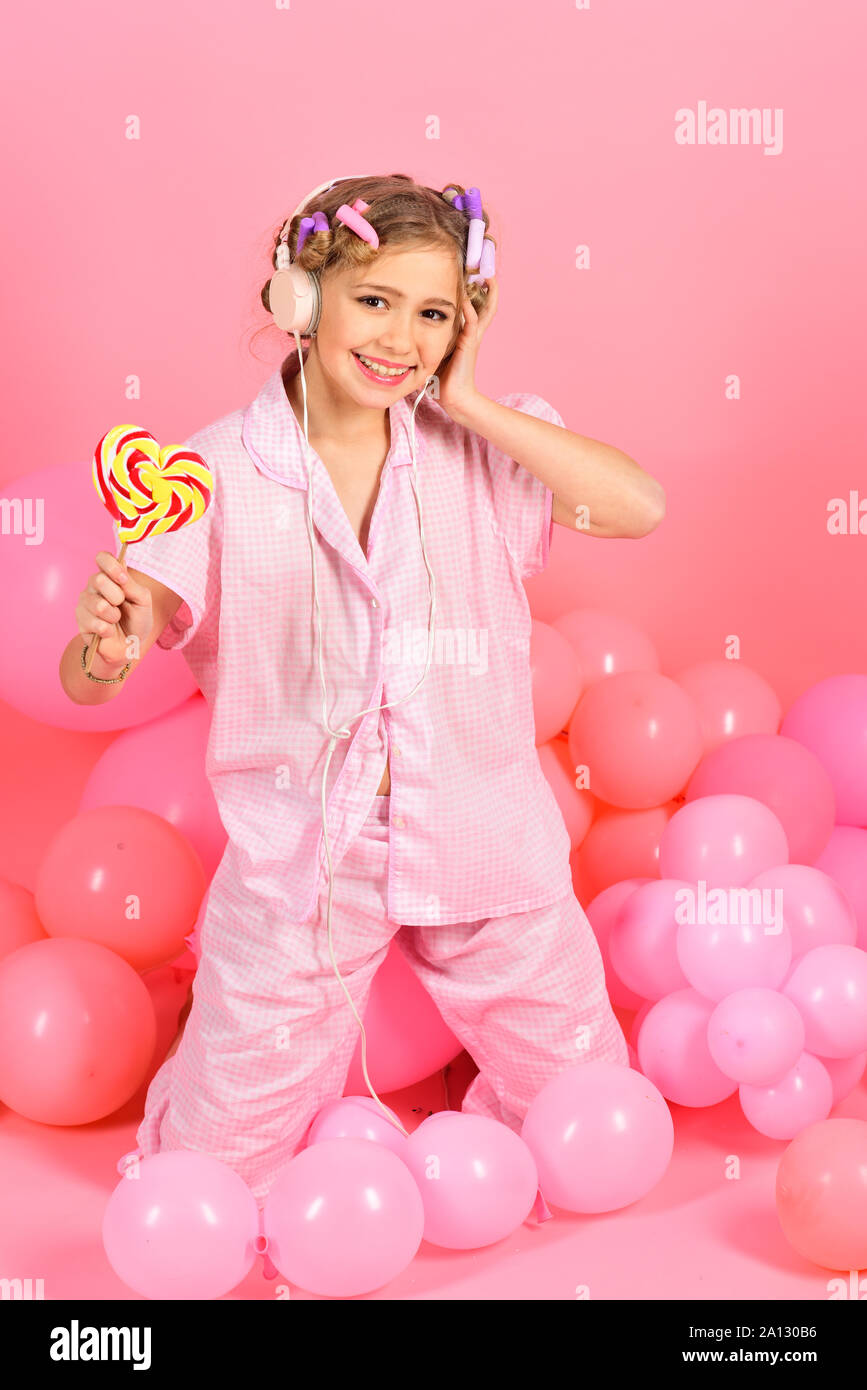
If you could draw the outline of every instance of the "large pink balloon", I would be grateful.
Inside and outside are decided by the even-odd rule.
[[[754,1128],[768,1137],[776,1139],[791,1139],[807,1126],[827,1118],[833,1103],[831,1078],[819,1059],[804,1051],[795,1065],[774,1084],[767,1086],[740,1085],[739,1098],[744,1115]]]
[[[777,732],[782,711],[779,699],[767,681],[752,668],[741,661],[720,658],[696,663],[675,673],[673,678],[692,699],[698,712],[705,753],[746,734]]]
[[[850,1058],[836,1059],[825,1057],[820,1059],[831,1079],[833,1091],[833,1105],[837,1104],[848,1096],[858,1084],[867,1066],[867,1050]]]
[[[867,1049],[867,953],[855,946],[842,944],[816,947],[799,958],[782,988],[787,997],[793,1001],[804,1018],[806,1032],[805,1047],[820,1057],[848,1058]]]
[[[546,1201],[571,1212],[591,1213],[614,1211],[637,1201],[653,1189],[666,1172],[673,1152],[674,1132],[671,1115],[659,1090],[648,1078],[632,1068],[596,1060],[569,1068],[550,1080],[531,1101],[520,1132],[536,1161],[540,1188]]]
[[[778,818],[786,834],[791,862],[810,864],[826,845],[834,824],[834,793],[830,778],[818,758],[795,740],[771,734],[751,734],[725,743],[703,758],[690,780],[686,793],[687,802],[715,794],[738,794],[754,798],[768,806]]]
[[[805,1032],[803,1020],[796,1006],[779,991],[760,987],[750,987],[735,991],[719,1001],[710,1017],[707,1036],[708,1048],[715,1063],[725,1074],[740,1083],[765,1086],[778,1082],[797,1062],[804,1048]]]
[[[812,866],[831,876],[843,890],[854,912],[858,926],[857,944],[867,951],[867,830],[836,824],[827,845]]]
[[[586,907],[586,915],[594,932],[603,961],[607,990],[612,1004],[629,1009],[639,1009],[645,1002],[643,997],[628,987],[618,976],[611,961],[610,950],[610,934],[624,904],[638,887],[652,880],[632,878],[619,881],[595,895]]]
[[[385,1106],[386,1114],[373,1097],[366,1095],[342,1097],[325,1103],[317,1113],[308,1129],[305,1142],[307,1147],[329,1139],[344,1138],[361,1138],[382,1144],[402,1158],[407,1139],[399,1125],[398,1117],[390,1107]]]
[[[279,1174],[264,1203],[264,1230],[268,1243],[268,1256],[285,1277],[311,1293],[334,1297],[350,1297],[380,1288],[408,1266],[421,1244],[425,1213],[418,1186],[405,1163],[385,1146],[365,1139],[347,1137],[322,1141],[297,1153]]]
[[[693,893],[692,885],[680,880],[666,879],[651,881],[640,887],[625,900],[612,927],[609,940],[611,962],[618,977],[639,996],[646,1000],[655,1000],[689,984],[678,961],[676,946],[678,927],[676,918],[678,893],[683,890]]]
[[[4,878],[0,878],[0,959],[27,943],[46,939],[47,935],[37,915],[33,894],[23,886]]]
[[[734,795],[715,795],[690,802],[680,808],[666,826],[660,840],[659,871],[662,878],[681,878],[697,884],[702,879],[709,888],[745,885],[766,869],[788,862],[788,848],[784,830],[776,816],[762,803],[750,797]]]
[[[618,615],[594,608],[578,608],[561,615],[551,625],[565,637],[573,647],[580,663],[584,689],[606,677],[628,671],[659,671],[660,665],[658,654],[652,641],[642,629]]]
[[[140,807],[161,816],[183,834],[198,853],[208,879],[212,878],[225,850],[227,837],[205,769],[206,750],[211,715],[206,700],[198,693],[172,711],[118,735],[95,763],[79,803],[79,811],[119,803]]]
[[[96,571],[95,554],[103,549],[118,553],[111,520],[97,498],[91,479],[91,461],[82,459],[71,463],[55,464],[17,477],[0,490],[0,498],[35,499],[43,504],[44,531],[38,544],[26,544],[23,534],[6,536],[0,548],[0,586],[8,599],[0,608],[0,649],[16,656],[0,663],[0,698],[33,719],[62,728],[86,731],[126,728],[160,716],[193,694],[198,689],[182,653],[152,650],[117,697],[99,706],[79,705],[70,700],[59,681],[58,669],[63,650],[76,635],[75,606],[88,576]],[[28,622],[21,622],[21,604],[26,603]]]
[[[554,794],[563,817],[573,847],[580,845],[590,828],[594,813],[594,799],[590,791],[575,786],[575,773],[569,756],[568,739],[564,737],[555,737],[537,748],[541,768]]]
[[[581,697],[569,723],[569,751],[574,767],[589,767],[589,789],[604,802],[631,810],[657,807],[681,791],[702,755],[702,742],[697,713],[688,695],[670,678],[650,671],[634,671],[612,676],[589,687]]]
[[[681,803],[672,800],[663,806],[641,811],[607,809],[597,815],[580,846],[572,852],[573,878],[577,875],[587,890],[588,898],[594,896],[613,884],[628,878],[656,878],[660,877],[659,850],[663,832]]]
[[[777,1214],[785,1237],[796,1251],[815,1264],[837,1270],[860,1270],[867,1267],[867,1121],[851,1118],[832,1118],[813,1124],[801,1131],[784,1152],[777,1171],[775,1193]]]
[[[406,1087],[435,1073],[461,1053],[463,1045],[446,1025],[433,1001],[410,966],[397,943],[393,939],[382,964],[374,977],[362,1021],[366,1035],[366,1062],[371,1084],[379,1095]],[[344,1095],[369,1095],[361,1064],[361,1032],[353,1016],[349,1023],[358,1036],[344,1088]]]
[[[847,896],[833,878],[812,866],[801,864],[787,864],[765,870],[749,882],[748,888],[779,895],[785,923],[791,936],[793,959],[816,946],[832,944],[855,944],[857,936],[857,921]]]
[[[811,686],[794,702],[783,719],[780,732],[809,748],[824,766],[832,781],[836,803],[836,820],[839,824],[867,827],[867,675],[857,673],[832,676]]]
[[[51,1125],[84,1125],[114,1112],[135,1094],[146,1075],[156,1042],[156,1019],[150,993],[138,973],[115,953],[91,941],[45,939],[21,947],[0,961],[0,1101],[28,1119]]]
[[[546,742],[564,729],[579,698],[583,687],[581,669],[575,650],[565,637],[549,625],[533,619],[532,623],[529,654],[532,679],[533,703],[537,745]]]
[[[424,1239],[431,1244],[452,1249],[474,1249],[489,1245],[511,1234],[527,1218],[535,1202],[538,1186],[537,1164],[525,1142],[509,1127],[488,1117],[443,1110],[429,1117],[411,1134],[401,1155],[417,1183],[425,1210]]]
[[[791,938],[783,921],[754,920],[747,909],[743,914],[733,898],[727,898],[720,906],[719,914],[724,920],[715,922],[711,907],[696,916],[706,916],[709,920],[681,921],[677,929],[675,953],[688,983],[705,998],[718,1002],[731,993],[748,987],[759,987],[775,990],[784,984],[792,959]],[[760,905],[756,915],[761,917],[764,905]]]
[[[667,1100],[689,1107],[702,1107],[716,1104],[734,1093],[738,1084],[722,1072],[713,1059],[708,1046],[707,1033],[714,1004],[691,988],[676,990],[653,1004],[647,1013],[638,1032],[636,1047],[642,1072],[655,1084]]]
[[[39,869],[35,896],[37,911],[47,931],[54,937],[78,937],[102,943],[141,971],[172,960],[184,949],[184,936],[194,923],[206,886],[201,860],[184,836],[159,816],[137,807],[117,805],[85,810],[62,826],[50,843]]]
[[[102,1226],[103,1243],[109,1263],[124,1283],[143,1297],[154,1300],[218,1299],[238,1285],[251,1270],[258,1252],[259,1215],[256,1200],[245,1182],[230,1166],[204,1153],[181,1148],[156,1154],[130,1165],[106,1204]]]

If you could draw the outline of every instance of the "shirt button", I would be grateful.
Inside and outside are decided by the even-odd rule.
[[[371,606],[375,608],[379,606],[378,602],[375,598],[371,598],[370,603],[371,601]]]
[[[394,820],[394,824],[399,827],[403,828],[405,824],[404,818],[401,816],[396,816]]]
[[[401,756],[401,750],[393,745],[390,750],[393,755],[397,757]]]

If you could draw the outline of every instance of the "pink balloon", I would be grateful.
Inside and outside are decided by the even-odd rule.
[[[861,1052],[849,1058],[835,1059],[824,1057],[820,1059],[831,1079],[833,1091],[833,1104],[835,1105],[848,1096],[858,1084],[867,1064],[867,1052]]]
[[[703,880],[709,888],[745,885],[766,869],[788,862],[788,848],[784,830],[776,816],[762,803],[750,797],[734,795],[715,795],[684,804],[672,817],[661,836],[659,854],[659,871],[662,878],[681,878],[693,883]]]
[[[585,689],[605,677],[629,671],[645,671],[658,672],[660,668],[659,658],[654,644],[645,632],[634,624],[615,614],[592,608],[577,608],[558,617],[551,625],[569,641],[578,656]]]
[[[867,1049],[867,953],[852,945],[833,944],[814,948],[799,958],[784,985],[783,992],[795,1003],[805,1021],[807,1050],[821,1057],[848,1058]]]
[[[46,939],[22,946],[0,961],[0,1101],[29,1120],[52,1125],[82,1125],[111,1114],[134,1095],[146,1076],[156,1042],[156,1019],[150,993],[139,975],[115,953],[91,941]]]
[[[225,850],[227,837],[205,769],[210,713],[206,700],[198,693],[172,711],[118,735],[94,765],[79,804],[79,811],[119,803],[140,807],[161,816],[187,838],[200,857],[208,880],[213,876]]]
[[[119,696],[99,706],[79,705],[70,700],[59,681],[58,668],[62,653],[76,633],[75,610],[78,594],[96,568],[95,555],[101,548],[117,553],[111,520],[97,498],[91,479],[91,461],[56,464],[18,476],[0,490],[0,496],[14,500],[31,499],[42,503],[44,527],[39,544],[26,544],[24,535],[8,535],[0,549],[0,585],[10,600],[0,608],[0,644],[5,652],[15,651],[15,659],[0,663],[0,698],[33,719],[56,727],[86,731],[125,728],[163,715],[198,689],[182,653],[152,650]],[[28,623],[21,624],[20,602],[27,602]]]
[[[653,1001],[689,984],[677,958],[676,942],[678,929],[676,917],[678,893],[684,890],[692,894],[692,886],[684,881],[673,879],[651,881],[640,887],[625,900],[611,930],[609,948],[613,967],[620,979],[641,998]]]
[[[285,1277],[309,1292],[332,1297],[350,1297],[383,1287],[412,1261],[421,1243],[424,1221],[422,1198],[412,1174],[400,1158],[384,1146],[359,1137],[326,1140],[297,1153],[277,1177],[264,1203],[264,1225],[269,1257]]]
[[[793,704],[785,715],[780,732],[802,744],[813,752],[825,768],[832,782],[836,804],[836,822],[861,828],[867,826],[867,675],[856,673],[832,676],[809,687]]]
[[[568,741],[566,737],[556,737],[540,745],[537,750],[541,768],[554,794],[563,817],[573,847],[580,845],[589,830],[594,815],[594,798],[589,791],[575,786],[575,776],[569,756]]]
[[[38,917],[32,893],[21,885],[0,877],[0,960],[21,946],[48,938]]]
[[[491,1244],[511,1234],[526,1219],[534,1205],[538,1188],[537,1164],[525,1142],[510,1127],[487,1117],[444,1110],[425,1119],[408,1138],[402,1157],[417,1184],[424,1207],[424,1239],[431,1244],[452,1249],[475,1249]]]
[[[650,1009],[656,1001],[652,1000],[645,1000],[640,1009],[638,1009],[633,1019],[630,1030],[629,1041],[634,1047],[637,1043],[637,1040],[643,1021]]]
[[[156,1300],[218,1299],[235,1287],[247,1276],[256,1259],[259,1224],[258,1205],[246,1183],[231,1167],[206,1154],[182,1148],[165,1151],[131,1163],[106,1204],[102,1226],[103,1243],[108,1261],[123,1283],[145,1298]]]
[[[645,1001],[642,996],[630,989],[621,981],[612,964],[609,947],[611,930],[625,902],[641,884],[652,881],[647,879],[627,879],[611,885],[593,898],[587,905],[586,914],[593,930],[602,956],[606,980],[606,987],[612,1004],[629,1009],[639,1009]]]
[[[813,866],[830,876],[843,890],[854,912],[858,926],[857,946],[867,951],[867,830],[836,824],[828,843],[822,853],[814,862]]]
[[[768,1086],[740,1085],[739,1098],[743,1112],[749,1123],[759,1132],[773,1139],[791,1139],[808,1126],[827,1118],[832,1105],[832,1085],[827,1071],[819,1059],[804,1051],[793,1067],[778,1082]]]
[[[669,802],[663,806],[641,811],[604,809],[598,814],[581,844],[572,854],[573,878],[578,875],[587,888],[588,898],[626,878],[660,878],[659,850],[663,832],[681,803]]]
[[[734,1093],[738,1084],[723,1073],[712,1058],[707,1041],[708,1026],[714,1005],[691,987],[675,991],[652,1005],[644,1019],[638,1033],[636,1046],[642,1071],[669,1101],[689,1107],[702,1107],[716,1104]]]
[[[666,1173],[673,1152],[674,1132],[671,1114],[657,1088],[648,1078],[632,1068],[599,1060],[571,1067],[552,1078],[531,1101],[520,1132],[537,1163],[540,1187],[546,1201],[571,1212],[594,1213],[617,1210],[638,1200],[653,1189]]]
[[[396,941],[392,940],[382,965],[375,974],[362,1020],[366,1035],[366,1063],[371,1085],[379,1095],[404,1088],[435,1073],[461,1053],[463,1045],[446,1025],[431,997],[424,988]],[[358,1036],[344,1087],[344,1095],[369,1095],[361,1063],[361,1032],[353,1016],[349,1021]]]
[[[688,695],[670,678],[651,671],[631,671],[609,677],[586,688],[569,722],[569,751],[573,766],[590,768],[590,789],[598,799],[615,806],[631,809],[655,808],[682,790],[701,756],[702,744],[697,713]]]
[[[818,1265],[837,1270],[860,1270],[867,1267],[867,1121],[851,1118],[832,1118],[810,1125],[796,1136],[783,1154],[777,1172],[775,1192],[777,1214],[786,1239],[800,1255]]]
[[[816,946],[831,944],[855,944],[857,936],[857,922],[847,896],[833,878],[814,867],[802,864],[783,864],[764,871],[751,880],[747,887],[780,894],[784,920],[791,936],[793,959]]]
[[[184,949],[184,936],[194,922],[207,884],[201,862],[187,839],[159,816],[133,806],[116,805],[84,811],[62,826],[49,845],[38,871],[35,898],[38,914],[50,936],[83,938],[106,945],[140,972],[171,960]]]
[[[765,804],[777,817],[785,832],[791,861],[809,865],[826,845],[834,824],[834,794],[831,780],[818,758],[796,741],[773,734],[752,734],[727,742],[703,758],[690,780],[686,793],[687,802],[715,794],[737,794],[751,797]]]
[[[546,742],[564,729],[579,698],[583,687],[581,669],[575,650],[566,638],[552,627],[533,618],[529,653],[532,679],[533,703],[537,745]]]
[[[804,1048],[805,1031],[802,1017],[794,1004],[779,991],[757,987],[737,990],[721,1000],[712,1013],[708,1025],[707,1043],[713,1060],[723,1073],[738,1082],[758,1086],[766,1086],[778,1082],[797,1062]]]
[[[387,1105],[384,1110],[393,1118],[391,1122],[373,1097],[365,1095],[339,1098],[325,1103],[316,1114],[307,1132],[306,1141],[307,1147],[326,1140],[342,1138],[360,1138],[383,1144],[398,1156],[403,1157],[407,1139],[400,1127],[397,1115]]]
[[[673,678],[692,699],[698,712],[705,753],[747,734],[762,733],[774,734],[778,731],[782,710],[779,698],[767,681],[752,668],[739,660],[714,659],[693,664],[677,672]]]
[[[739,906],[731,898],[721,904],[720,913],[726,920],[715,923],[710,903],[706,915],[710,920],[682,921],[677,929],[676,954],[684,974],[690,985],[705,998],[718,1002],[731,993],[750,987],[761,987],[775,991],[785,980],[792,960],[792,949],[788,930],[782,920],[772,921],[738,920]],[[722,894],[726,890],[711,890]]]

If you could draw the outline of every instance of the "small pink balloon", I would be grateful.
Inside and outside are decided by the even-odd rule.
[[[783,986],[793,957],[789,932],[781,917],[774,921],[772,908],[767,921],[738,920],[739,914],[749,918],[753,903],[747,909],[737,903],[734,892],[730,892],[717,911],[727,920],[718,923],[712,920],[682,921],[677,929],[676,954],[684,974],[690,985],[705,998],[717,1002],[733,992],[750,987],[762,987],[773,991]],[[714,911],[711,903],[726,890],[711,890],[707,912],[698,914],[712,918]]]
[[[815,867],[803,864],[784,864],[765,870],[749,882],[748,888],[779,895],[784,920],[791,936],[793,960],[816,946],[832,944],[855,944],[857,936],[857,921],[847,896],[833,878]]]
[[[805,1047],[819,1057],[848,1058],[867,1049],[867,953],[855,946],[835,944],[813,948],[798,959],[783,986],[783,991],[796,1005],[804,1020],[806,1032]]]
[[[760,674],[740,660],[712,659],[691,665],[677,672],[673,678],[693,700],[697,710],[706,754],[719,746],[748,734],[777,732],[782,712],[781,704],[774,690]]]
[[[833,1091],[833,1105],[837,1104],[848,1096],[858,1084],[867,1065],[867,1050],[850,1058],[836,1059],[825,1057],[820,1059],[831,1079]]]
[[[450,1249],[478,1249],[505,1238],[520,1226],[532,1210],[538,1189],[538,1175],[535,1160],[523,1139],[506,1125],[490,1118],[456,1111],[443,1111],[426,1118],[408,1138],[402,1157],[417,1184],[425,1210],[424,1239],[431,1244]]]
[[[713,1060],[723,1073],[738,1082],[756,1086],[766,1086],[778,1082],[797,1062],[804,1048],[805,1033],[803,1019],[794,1004],[780,992],[765,988],[744,988],[728,995],[718,1003],[709,1020],[707,1042]]]
[[[812,685],[795,700],[783,719],[780,733],[799,742],[814,753],[826,770],[832,782],[836,806],[836,822],[861,828],[867,826],[867,674],[851,673],[833,676]]]
[[[741,886],[748,883],[763,871],[789,861],[785,832],[778,819],[764,804],[749,797],[734,795],[714,795],[684,804],[671,818],[661,837],[659,851],[659,871],[662,878],[680,878],[695,883],[703,879],[709,887]]]
[[[612,964],[619,978],[640,997],[647,1000],[656,1000],[688,984],[677,957],[677,895],[683,890],[693,894],[693,887],[684,881],[673,879],[649,881],[629,895],[622,905],[610,933],[609,947]]]
[[[146,984],[129,964],[107,948],[87,940],[46,938],[23,946],[0,961],[0,1101],[27,1119],[50,1125],[83,1125],[111,1114],[128,1101],[144,1081],[154,1051],[157,1030],[153,1003]]]
[[[643,630],[627,620],[615,614],[592,608],[577,608],[558,617],[551,625],[569,641],[578,656],[585,688],[606,677],[628,671],[660,671],[659,657],[653,642]]]
[[[235,1287],[247,1276],[256,1259],[259,1219],[257,1203],[246,1183],[231,1167],[206,1154],[186,1149],[173,1149],[131,1163],[108,1200],[103,1217],[102,1234],[106,1257],[119,1278],[139,1295],[152,1300],[218,1299]]]
[[[537,750],[541,768],[554,794],[561,812],[573,847],[580,845],[592,824],[594,812],[594,799],[591,793],[575,786],[575,774],[570,761],[567,737],[556,737],[540,745]]]
[[[588,897],[594,896],[615,883],[630,878],[660,878],[659,849],[664,830],[679,807],[679,803],[669,802],[663,806],[641,811],[604,809],[598,814],[581,844],[573,853],[572,859],[582,882],[587,884]]]
[[[286,1278],[309,1292],[332,1297],[351,1297],[383,1287],[411,1263],[421,1243],[424,1225],[424,1210],[417,1184],[404,1162],[384,1145],[357,1138],[325,1140],[298,1152],[279,1174],[265,1200],[263,1220],[269,1258]]]
[[[48,938],[37,914],[33,894],[23,886],[4,878],[0,878],[0,960],[21,946]]]
[[[635,878],[622,880],[599,892],[588,904],[585,914],[592,927],[602,956],[606,980],[606,987],[612,1004],[629,1009],[639,1009],[645,1001],[642,997],[629,988],[622,982],[614,969],[610,955],[610,933],[623,905],[638,887],[652,880]]]
[[[79,804],[79,811],[121,802],[157,813],[187,838],[200,857],[208,880],[213,876],[225,850],[227,837],[205,769],[210,713],[206,700],[198,693],[172,711],[119,734],[105,750],[92,769]]]
[[[834,1117],[808,1126],[795,1137],[782,1156],[777,1172],[775,1189],[776,1209],[783,1233],[792,1247],[807,1260],[830,1269],[859,1271],[867,1267],[867,1122],[859,1119]]]
[[[689,1107],[702,1107],[716,1104],[734,1093],[738,1084],[720,1070],[710,1053],[707,1040],[707,1032],[714,1005],[691,987],[675,991],[653,1004],[641,1024],[636,1045],[642,1071],[669,1101]]]
[[[193,925],[207,885],[200,858],[184,836],[160,816],[137,807],[116,804],[82,812],[64,824],[51,841],[38,870],[35,898],[38,914],[50,936],[84,938],[110,948],[140,972],[172,960],[184,949],[184,936]]]
[[[565,728],[583,689],[581,669],[575,650],[563,635],[548,624],[532,619],[530,646],[530,661],[536,736],[535,740],[537,745],[547,742]]]
[[[688,695],[668,677],[649,671],[631,671],[609,677],[586,688],[569,722],[569,750],[573,765],[590,769],[590,789],[597,798],[611,805],[629,809],[645,809],[659,806],[682,790],[701,757],[702,744],[697,714]]]
[[[521,1134],[537,1163],[540,1187],[546,1201],[572,1212],[593,1213],[617,1210],[642,1198],[655,1187],[667,1171],[673,1150],[674,1132],[670,1111],[654,1083],[635,1069],[597,1060],[570,1067],[550,1080],[532,1100],[523,1121]]]
[[[779,1139],[791,1139],[808,1126],[827,1118],[832,1105],[832,1087],[830,1077],[819,1059],[804,1051],[793,1067],[778,1082],[768,1086],[740,1085],[739,1098],[744,1115],[756,1130],[770,1138]]]
[[[342,1138],[359,1138],[383,1144],[393,1152],[402,1158],[407,1139],[399,1125],[398,1117],[387,1105],[384,1112],[371,1096],[347,1096],[327,1102],[318,1111],[307,1133],[306,1143],[307,1147],[326,1140]]]
[[[858,925],[857,946],[867,951],[867,830],[836,824],[826,847],[816,859],[813,866],[830,876],[844,892],[847,900],[855,914]]]
[[[797,741],[774,734],[755,733],[728,741],[704,757],[690,779],[686,794],[687,803],[706,796],[732,794],[751,797],[765,804],[777,817],[785,832],[791,861],[809,865],[825,846],[833,828],[835,812],[833,788],[830,777],[817,757]]]

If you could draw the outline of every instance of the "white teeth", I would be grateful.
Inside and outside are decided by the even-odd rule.
[[[392,376],[403,375],[410,368],[385,368],[372,362],[361,354],[356,354],[363,363],[376,373],[383,376]]]

